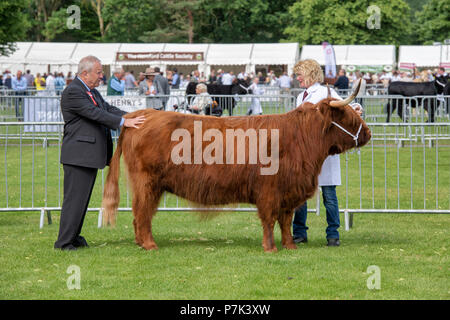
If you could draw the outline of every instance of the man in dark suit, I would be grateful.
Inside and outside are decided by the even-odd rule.
[[[154,83],[155,87],[162,88],[162,92],[157,92],[158,94],[162,95],[166,96],[161,98],[162,103],[165,109],[170,93],[170,86],[168,81],[160,72],[160,68],[158,67],[154,67],[154,72],[155,72],[159,73],[155,76],[154,81]]]
[[[335,87],[340,90],[347,90],[349,87],[349,80],[346,75],[346,71],[344,69],[340,69],[339,74],[339,76],[337,80],[334,84]]]
[[[78,68],[78,75],[67,87],[63,92],[61,98],[61,108],[64,121],[64,135],[61,150],[61,161],[64,171],[64,198],[62,206],[59,233],[58,238],[54,245],[55,248],[66,250],[75,250],[80,247],[88,246],[87,242],[80,234],[97,174],[97,169],[102,169],[109,164],[113,150],[113,145],[110,130],[120,128],[121,126],[137,128],[145,119],[144,117],[130,118],[122,118],[125,112],[108,104],[96,89],[103,76],[101,63],[99,59],[93,56],[88,56],[80,60]]]

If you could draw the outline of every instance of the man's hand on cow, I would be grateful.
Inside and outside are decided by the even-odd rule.
[[[125,127],[131,127],[136,128],[138,129],[141,124],[145,121],[145,117],[143,116],[138,116],[140,117],[132,118],[126,118],[123,125]]]

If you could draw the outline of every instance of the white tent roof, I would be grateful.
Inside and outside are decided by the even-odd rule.
[[[251,60],[253,64],[258,65],[271,64],[269,65],[291,64],[295,64],[299,57],[299,47],[298,43],[270,43],[268,44],[254,44],[252,54]]]
[[[415,63],[419,67],[439,66],[440,62],[450,62],[450,45],[431,45],[427,46],[399,46],[399,63]]]
[[[76,45],[75,43],[55,43],[51,46],[44,42],[36,42],[32,43],[25,60],[27,64],[48,64],[47,60],[51,60],[53,64],[67,64],[71,57],[71,54]]]
[[[206,63],[212,65],[245,65],[250,63],[251,58],[252,44],[211,44],[209,48],[208,54],[206,58]]]
[[[84,57],[90,55],[94,55],[101,60],[103,65],[108,65],[112,64],[115,60],[116,52],[119,51],[120,43],[77,43],[76,47],[71,57],[71,62],[77,64]],[[46,63],[51,63],[51,60],[48,62]]]
[[[335,52],[336,62],[337,65],[391,65],[395,64],[395,45],[334,45],[333,47]],[[325,63],[325,59],[322,45],[306,45],[302,47],[301,55],[301,59],[315,59],[319,64],[324,65]]]
[[[13,52],[10,56],[1,56],[0,54],[0,63],[23,63],[26,55],[28,52],[32,44],[31,42],[17,42],[16,44],[17,50]]]
[[[82,57],[93,54],[101,60],[103,65],[150,64],[159,65],[175,64],[204,65],[262,65],[285,64],[292,68],[299,56],[299,48],[298,43],[238,44],[199,44],[165,43],[68,43],[46,42],[17,42],[18,49],[10,57],[0,56],[0,67],[4,68],[19,69],[29,68],[35,70],[46,71],[49,64],[51,69],[62,70],[76,70],[76,66]],[[116,61],[117,52],[204,52],[204,61]]]

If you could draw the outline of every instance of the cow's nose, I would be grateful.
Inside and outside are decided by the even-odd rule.
[[[361,146],[365,145],[371,138],[371,133],[370,129],[366,128],[368,129],[362,130],[362,131],[359,137],[358,141],[358,145]]]

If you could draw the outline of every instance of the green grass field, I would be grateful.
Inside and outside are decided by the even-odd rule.
[[[59,218],[55,215],[53,225],[47,225],[41,230],[37,227],[39,218],[38,213],[2,213],[0,221],[0,299],[284,299],[288,300],[307,299],[450,299],[448,242],[448,228],[450,221],[449,215],[425,215],[359,214],[355,216],[356,226],[348,232],[341,230],[341,247],[329,248],[325,246],[325,216],[309,215],[309,242],[294,250],[280,250],[276,253],[264,253],[261,246],[262,232],[258,217],[253,213],[228,213],[206,221],[191,213],[158,213],[154,219],[153,232],[159,247],[159,251],[147,252],[135,245],[131,213],[121,212],[115,229],[96,228],[97,215],[91,213],[87,215],[82,234],[89,240],[90,248],[72,252],[63,252],[51,249],[57,236]],[[80,290],[68,290],[67,281],[71,275],[66,272],[71,265],[80,267]],[[372,275],[366,272],[372,264],[380,268],[380,289],[368,289],[367,280]],[[281,238],[277,227],[276,240],[279,250]]]
[[[87,214],[82,233],[90,243],[90,248],[71,252],[63,252],[52,249],[58,233],[59,211],[52,212],[53,223],[39,230],[39,212],[0,212],[0,299],[259,299],[450,299],[449,232],[450,216],[443,214],[355,214],[353,229],[344,231],[344,218],[341,214],[341,247],[326,248],[325,231],[326,226],[325,211],[321,204],[321,215],[309,214],[309,242],[294,250],[281,249],[281,237],[277,225],[275,237],[279,252],[271,254],[264,253],[261,245],[262,228],[255,212],[239,212],[223,213],[212,219],[202,220],[197,213],[159,212],[154,219],[153,233],[160,250],[152,252],[144,251],[135,244],[131,212],[119,212],[117,228],[97,228],[97,214],[92,211]],[[393,209],[450,209],[450,155],[448,141],[441,142],[437,147],[430,148],[418,142],[399,148],[394,142],[375,141],[362,149],[360,158],[355,154],[341,155],[342,186],[337,188],[340,208]],[[18,140],[0,144],[0,207],[59,207],[62,201],[62,169],[59,164],[59,146],[51,142],[48,148],[43,148],[41,141],[23,140],[21,147]],[[69,290],[67,283],[71,276],[66,270],[73,265],[80,267],[80,290]],[[367,271],[369,266],[377,266],[380,271],[380,289],[369,289],[366,282],[373,275]],[[89,207],[99,207],[101,202],[102,173],[100,171]],[[173,207],[190,205],[168,194],[160,206]],[[121,207],[131,207],[131,199],[126,194],[126,180],[121,178]],[[309,202],[309,208],[315,208],[315,199]],[[397,129],[388,134],[400,134]]]

